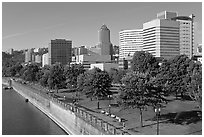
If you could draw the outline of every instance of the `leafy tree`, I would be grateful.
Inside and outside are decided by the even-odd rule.
[[[181,55],[174,57],[175,58],[169,60],[170,64],[171,64],[170,66],[170,70],[168,72],[168,84],[169,90],[171,93],[175,93],[177,98],[178,94],[181,94],[181,98],[183,98],[183,96],[187,91],[186,89],[187,85],[186,76],[188,73],[188,68],[190,61],[190,59],[185,55]]]
[[[39,81],[41,85],[47,87],[48,85],[48,80],[50,73],[50,67],[48,66],[44,66],[41,71],[42,75],[41,73],[41,77]]]
[[[155,77],[151,77],[151,75],[147,73],[134,72],[130,72],[126,74],[126,75],[122,80],[122,86],[120,87],[121,91],[121,93],[119,97],[119,104],[123,106],[125,108],[137,108],[140,110],[141,128],[143,125],[143,118],[142,113],[145,108],[149,106],[156,107],[166,101],[164,97],[163,87],[160,84]]]
[[[149,53],[144,51],[136,51],[133,56],[132,62],[131,65],[131,70],[140,72],[144,73],[148,71],[149,71],[149,72],[154,70],[158,68],[158,66],[159,68],[158,63],[155,57]]]
[[[23,79],[27,81],[31,81],[32,82],[37,81],[36,77],[36,73],[37,74],[39,70],[39,66],[35,64],[30,64],[26,66],[24,67],[26,68],[22,69],[24,71],[20,73],[23,73],[22,76]]]
[[[147,79],[146,81],[147,74],[139,73],[129,72],[131,73],[127,73],[125,77],[122,79],[122,83],[123,85],[119,88],[121,89],[121,93],[119,97],[119,104],[126,108],[128,107],[133,108],[138,108],[140,111],[141,126],[143,126],[143,121],[142,112],[148,104],[148,102],[147,104],[148,99],[145,94],[148,94],[146,89],[147,83]]]
[[[121,84],[121,81],[123,77],[126,73],[126,70],[120,69],[111,68],[109,72],[109,75],[112,80],[112,83],[117,84]]]
[[[72,65],[70,68],[70,66],[66,67],[64,71],[64,75],[66,76],[66,84],[68,88],[76,88],[77,86],[77,77],[81,74],[85,72],[85,70],[82,65],[74,64],[76,65]]]
[[[62,65],[57,63],[53,65],[52,65],[50,69],[50,74],[48,78],[48,85],[50,89],[54,89],[58,90],[60,88],[64,88],[65,86],[65,81],[66,79],[64,75],[64,69]]]
[[[19,74],[18,72],[20,71],[17,69],[21,69],[23,67],[20,65],[24,60],[24,55],[22,51],[13,51],[15,52],[11,55],[4,52],[2,52],[2,75],[5,76],[16,76],[14,75],[18,76]]]
[[[198,64],[193,62],[193,65],[189,67],[189,73],[187,77],[188,79],[188,83],[187,88],[188,90],[188,94],[191,98],[192,99],[197,102],[198,102],[200,108],[202,109],[202,69],[201,64]],[[193,71],[192,69],[193,67]]]
[[[103,71],[97,68],[95,68],[93,69],[88,71],[83,74],[85,75],[80,75],[78,78],[78,87],[80,84],[83,88],[83,90],[87,96],[88,97],[93,98],[93,97],[97,98],[97,108],[99,108],[99,98],[104,97],[111,94],[111,91],[109,90],[111,86],[111,79],[106,71]],[[85,78],[82,78],[83,76]],[[82,79],[80,80],[81,77]]]

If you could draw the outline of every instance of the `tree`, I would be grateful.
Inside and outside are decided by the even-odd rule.
[[[109,72],[109,75],[112,80],[112,83],[117,84],[121,84],[121,81],[123,77],[126,73],[126,70],[120,69],[111,68]]]
[[[198,102],[199,107],[202,109],[202,69],[201,64],[198,64],[193,62],[193,64],[192,62],[190,67],[189,65],[189,70],[188,68],[189,73],[187,77],[188,79],[188,83],[187,87],[188,91],[188,94],[191,98],[193,100],[197,102]]]
[[[191,60],[185,55],[179,55],[169,60],[170,66],[170,68],[168,72],[168,83],[169,91],[176,94],[176,99],[180,93],[181,97],[182,99],[183,97],[183,96],[187,91],[187,81],[186,77],[188,73],[188,67]]]
[[[94,97],[97,98],[97,108],[99,108],[99,98],[107,96],[111,94],[111,91],[109,90],[111,86],[111,79],[106,71],[103,71],[97,68],[94,68],[94,69],[87,71],[84,75],[80,75],[78,78],[78,87],[80,84],[83,88],[83,90],[80,87],[80,89],[85,92],[86,96],[92,98]],[[82,78],[81,80],[79,79]]]
[[[146,77],[147,79],[147,74],[142,73],[130,72],[131,73],[127,73],[125,77],[122,80],[122,86],[120,87],[121,93],[119,97],[120,98],[119,103],[120,104],[124,107],[126,108],[128,107],[133,108],[137,108],[140,110],[140,114],[141,126],[143,126],[142,113],[142,112],[147,105],[148,105],[147,101],[149,100],[147,99],[145,94],[148,94],[146,88],[147,82]]]
[[[140,112],[141,128],[143,125],[143,118],[142,113],[145,108],[149,106],[155,107],[162,104],[165,101],[164,94],[162,86],[158,83],[156,78],[147,73],[135,72],[130,72],[126,74],[126,75],[122,80],[122,84],[120,88],[121,89],[121,93],[119,97],[119,104],[125,108],[137,108],[141,111]]]
[[[35,64],[30,64],[26,66],[24,67],[26,68],[22,69],[22,73],[21,71],[22,75],[22,77],[24,80],[32,82],[37,81],[36,77],[36,73],[37,74],[39,70],[39,66]]]
[[[48,85],[48,80],[50,73],[50,67],[48,66],[44,66],[41,71],[42,74],[41,75],[40,81],[39,79],[41,85],[47,87]]]
[[[66,82],[67,88],[76,88],[77,86],[77,77],[81,74],[85,72],[85,70],[83,66],[79,64],[80,65],[76,64],[74,66],[73,64],[70,68],[70,66],[66,67],[64,71],[64,75],[66,76]]]
[[[50,89],[54,89],[58,90],[60,88],[64,88],[65,86],[65,81],[66,79],[64,75],[64,69],[62,65],[57,63],[53,65],[52,65],[50,69],[50,74],[48,78],[48,85]]]
[[[136,51],[133,56],[132,62],[131,65],[131,70],[136,71],[143,73],[147,72],[148,70],[149,72],[154,70],[158,68],[158,66],[159,68],[158,63],[155,57],[149,53],[144,51]]]

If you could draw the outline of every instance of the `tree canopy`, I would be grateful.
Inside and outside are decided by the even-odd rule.
[[[64,75],[64,69],[62,65],[57,63],[51,66],[49,75],[48,80],[48,87],[51,89],[55,89],[64,88],[65,86],[65,81],[66,79]]]
[[[159,67],[158,64],[158,63],[155,57],[149,53],[144,51],[136,51],[133,56],[132,62],[131,65],[131,70],[140,72],[144,73],[148,71],[152,71]]]
[[[166,101],[166,100],[164,97],[164,91],[162,85],[159,84],[161,83],[158,83],[156,78],[147,73],[136,72],[132,71],[132,72],[127,73],[123,79],[122,78],[121,92],[120,90],[121,93],[119,97],[119,103],[125,108],[129,107],[132,108],[137,108],[140,110],[141,120],[141,126],[143,126],[142,119],[142,111],[148,106],[150,106],[155,107],[159,105],[161,106],[162,103]]]
[[[109,90],[111,86],[111,79],[106,71],[103,71],[97,68],[94,68],[94,69],[87,71],[83,74],[79,75],[77,83],[80,91],[85,91],[86,96],[92,98],[97,98],[98,101],[99,99],[99,98],[107,96],[111,94],[111,91]],[[99,108],[99,105],[98,106]]]
[[[67,88],[76,88],[77,86],[77,77],[81,74],[85,72],[85,71],[84,67],[80,64],[76,64],[74,65],[65,67],[64,72],[64,74],[66,78],[66,84]]]

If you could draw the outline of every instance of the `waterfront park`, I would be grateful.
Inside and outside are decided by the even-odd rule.
[[[202,134],[202,65],[192,59],[190,59],[184,55],[180,55],[168,60],[154,58],[151,54],[144,52],[135,52],[130,69],[126,70],[122,70],[112,69],[108,72],[95,68],[92,70],[84,70],[83,66],[79,65],[69,66],[63,66],[59,64],[55,64],[51,66],[46,66],[42,68],[35,64],[23,66],[17,63],[14,65],[7,68],[3,66],[3,76],[15,79],[25,85],[33,88],[65,103],[71,103],[79,107],[86,109],[90,113],[117,127],[122,129],[131,135],[153,135],[157,134],[168,135],[177,135]]]

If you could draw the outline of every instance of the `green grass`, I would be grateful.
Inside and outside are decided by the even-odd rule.
[[[153,109],[149,107],[146,111],[143,111],[143,119],[144,127],[140,128],[140,115],[138,109],[124,109],[120,107],[111,107],[111,114],[115,114],[115,115],[125,119],[125,124],[126,128],[125,129],[132,134],[144,134],[149,135],[156,134],[156,128],[155,113]],[[168,120],[163,120],[163,123],[161,120],[160,127],[160,134],[169,135],[173,134],[174,135],[196,134],[202,134],[202,123],[203,122],[199,121],[195,123],[186,124],[182,125],[183,124],[177,124],[169,122],[165,122]],[[109,100],[100,100],[100,109],[97,109],[97,100],[93,99],[95,100],[92,101],[81,94],[80,99],[78,104],[86,108],[90,109],[94,111],[96,115],[113,124],[121,127],[122,124],[118,122],[114,119],[107,116],[103,114],[100,114],[100,111],[103,110],[107,112],[109,111],[108,104],[109,106]],[[166,115],[171,114],[171,113],[175,115],[180,112],[185,111],[198,110],[196,106],[198,105],[193,101],[187,101],[173,100],[166,105],[166,107],[161,109],[161,115]],[[57,93],[56,95],[63,97],[64,96],[69,99],[76,98],[75,93],[68,93],[62,92],[64,93]],[[111,103],[115,103],[115,101],[111,99]]]
[[[202,134],[202,120],[194,122],[196,123],[184,124],[176,124],[168,121],[168,118],[174,116],[174,118],[177,113],[187,111],[198,110],[197,105],[194,101],[185,101],[175,100],[171,99],[173,100],[167,104],[166,107],[161,109],[161,116],[165,118],[160,121],[160,134],[167,135],[177,135],[198,134]],[[143,121],[144,127],[140,127],[140,115],[138,109],[124,109],[120,107],[111,107],[111,114],[115,114],[115,115],[125,119],[125,130],[132,134],[139,134],[152,135],[156,134],[156,126],[155,113],[154,111],[150,106],[147,110],[143,111]],[[97,100],[93,99],[93,101],[92,101],[84,95],[80,95],[80,99],[78,103],[80,105],[92,111],[89,112],[112,124],[116,126],[117,127],[122,127],[122,123],[119,122],[113,118],[110,117],[100,113],[102,109],[103,110],[107,112],[109,111],[108,104],[109,106],[109,100],[100,100],[100,109],[97,109]],[[60,89],[58,93],[54,92],[54,95],[61,98],[65,96],[66,98],[67,99],[63,102],[72,102],[75,98],[76,100],[76,93],[74,92],[68,92],[61,90]],[[112,100],[111,99],[111,103],[116,103],[116,101]],[[40,89],[40,87],[37,88]]]

